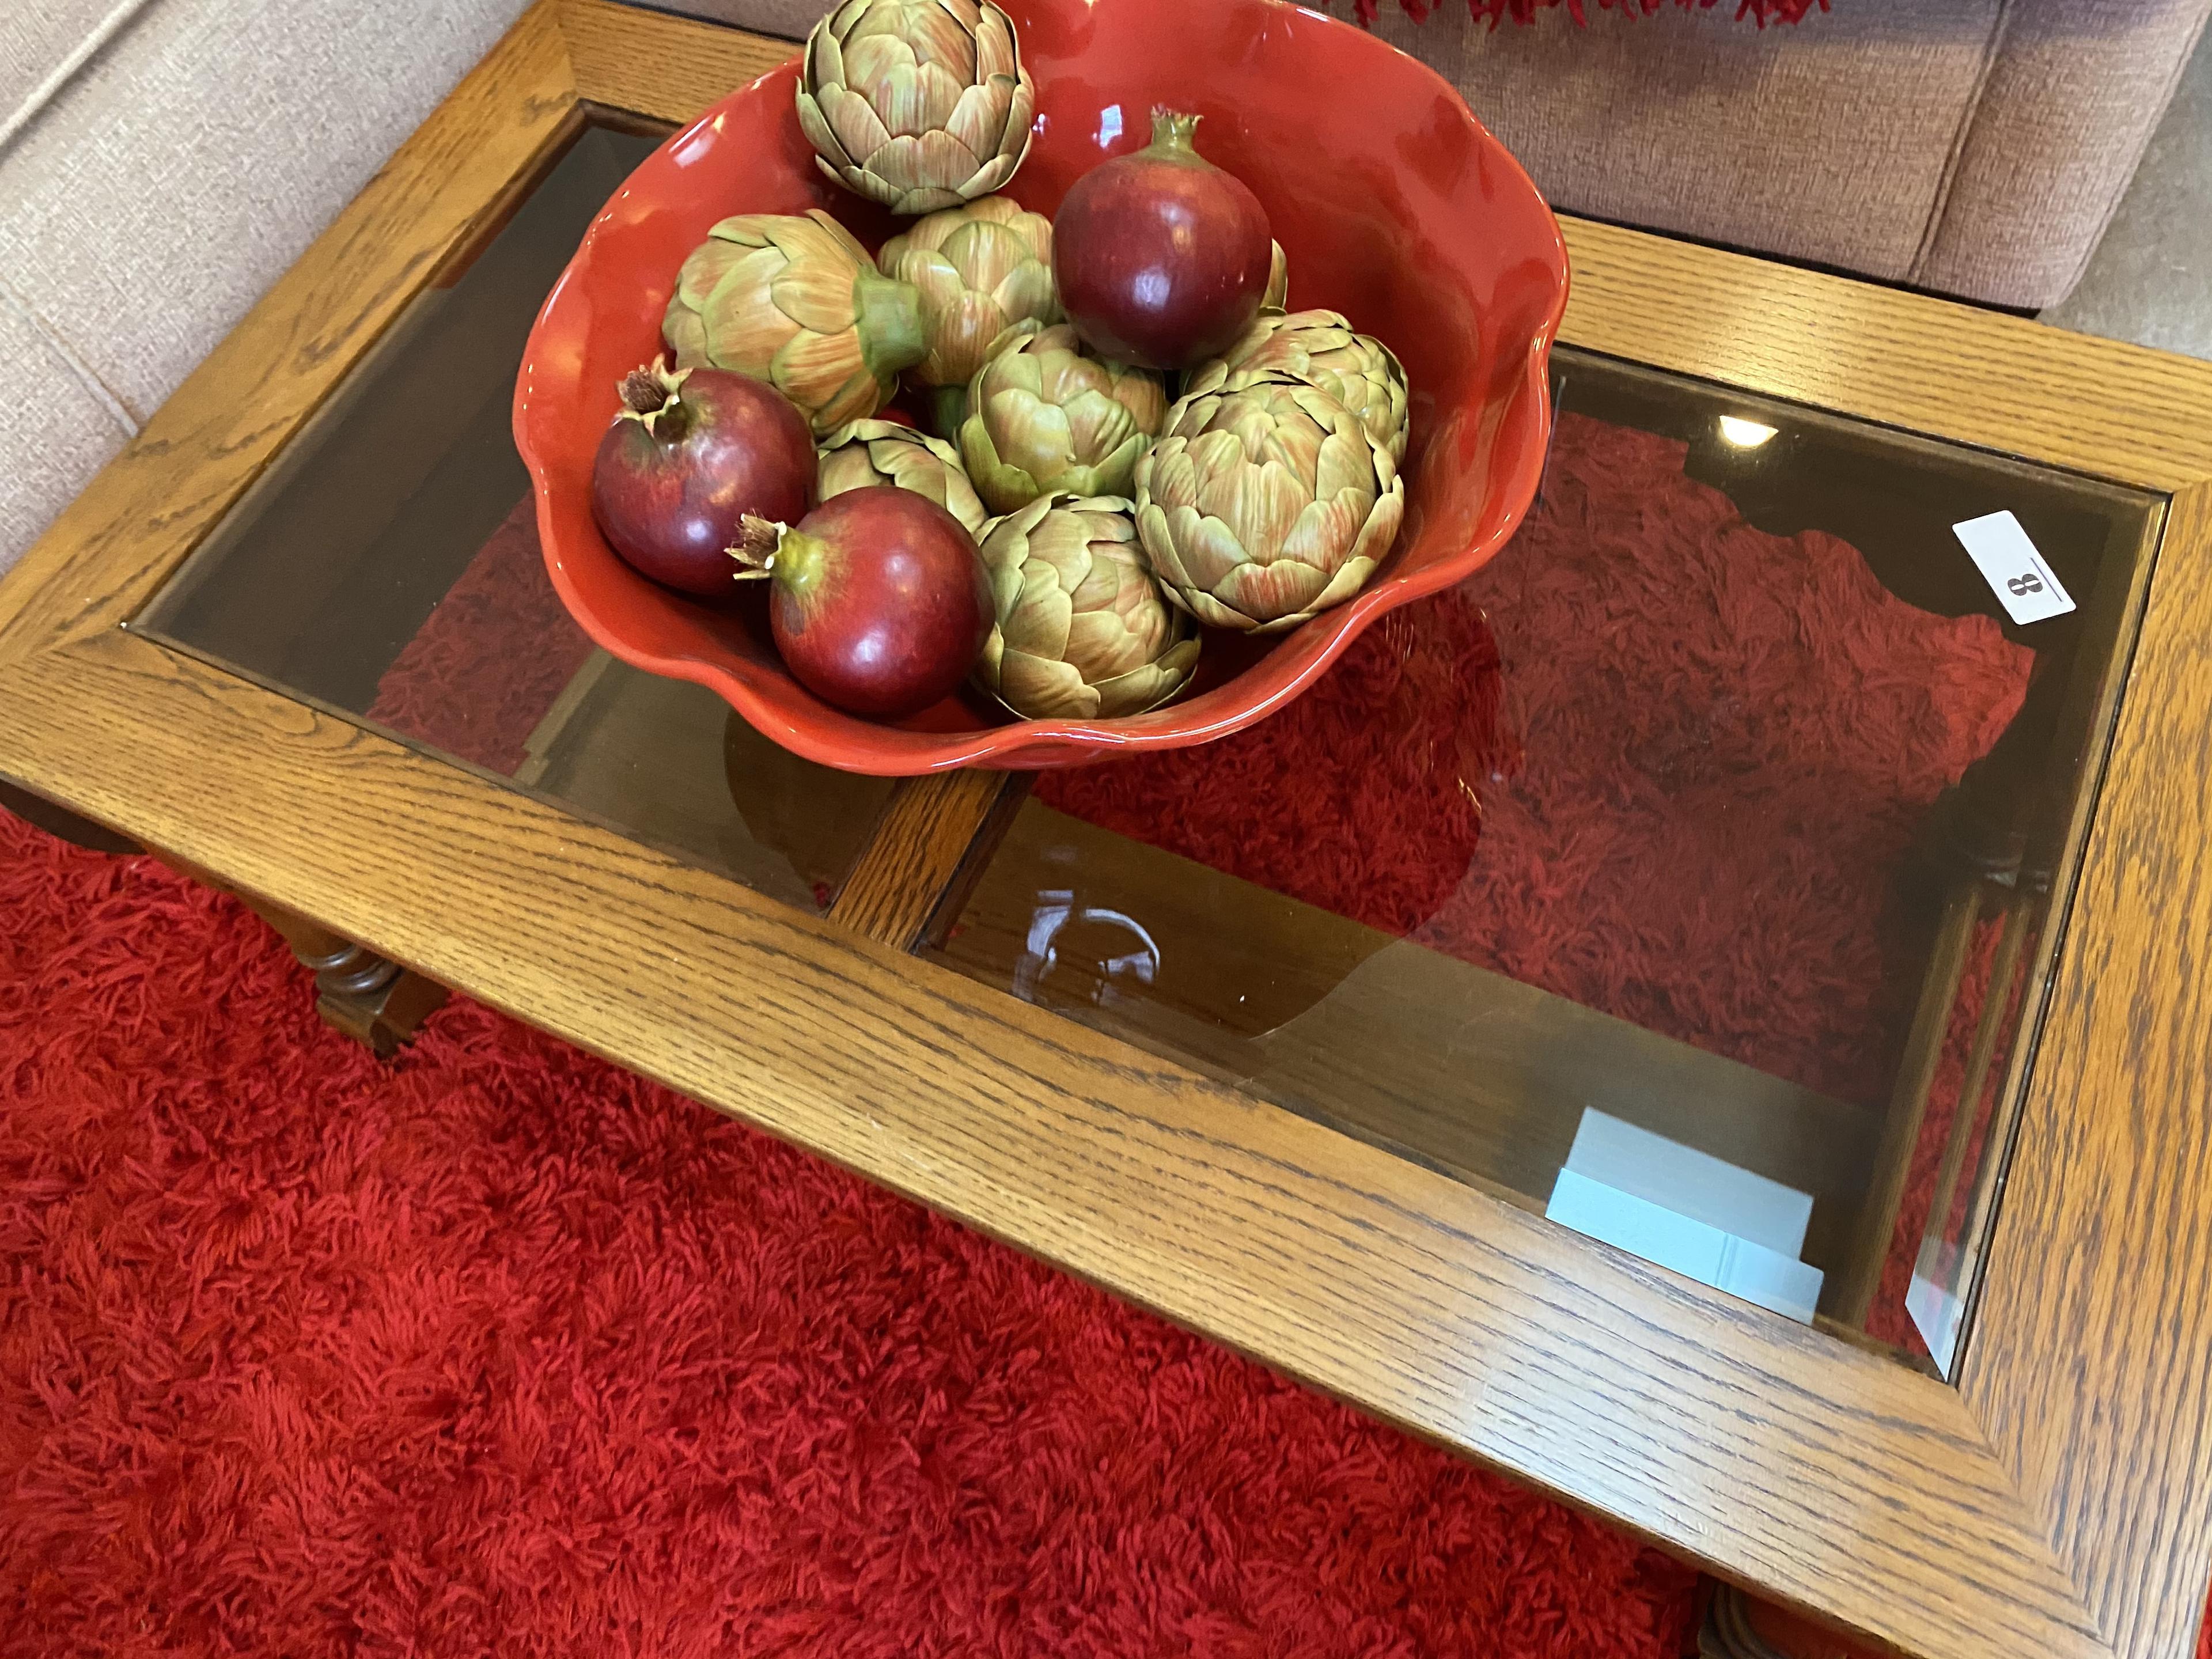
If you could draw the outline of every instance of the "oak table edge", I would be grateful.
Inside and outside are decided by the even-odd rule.
[[[1059,1263],[1425,1436],[1501,1468],[1771,1596],[1918,1651],[1981,1659],[2018,1646],[2098,1659],[2075,1595],[1954,1390],[1620,1254],[1437,1175],[955,975],[773,902],[140,637],[111,633],[0,671],[0,698],[29,714],[0,737],[0,769],[421,970]],[[1316,1230],[1326,1207],[1277,1212],[1286,1192],[1320,1194],[1357,1207],[1342,1236]],[[872,1032],[884,1066],[855,1075],[856,1035]],[[1090,1185],[1058,1186],[1066,1160],[1092,1160]],[[481,934],[459,939],[448,924],[456,909],[480,918]],[[303,836],[329,842],[313,866],[294,856]],[[1230,1243],[1197,1236],[1240,1209]],[[994,1164],[986,1153],[1001,1135],[1026,1146]],[[733,951],[774,973],[725,972]],[[1377,1346],[1371,1334],[1394,1309],[1403,1322]]]
[[[1563,337],[1577,345],[1959,441],[1978,443],[2164,493],[2187,492],[2212,472],[2212,368],[1956,307],[1608,227],[1568,220],[1565,228],[1577,263],[1577,289]],[[769,67],[793,54],[794,45],[587,0],[546,0],[526,15],[485,63],[514,75],[521,96],[511,131],[527,135],[533,158],[580,99],[592,98],[668,120],[685,119],[732,79],[724,71]],[[140,520],[102,520],[118,504],[100,494],[104,474],[59,524],[0,588],[0,685],[66,687],[70,672],[103,653],[106,621],[161,580],[197,538],[162,515],[140,557],[122,548]],[[619,74],[620,36],[672,29],[696,52],[706,91],[645,84]],[[2017,392],[1985,396],[2008,355],[2013,380],[2032,380],[2038,367],[2053,368],[2052,383],[2081,392],[2094,416],[2070,435],[2045,420],[2020,421]],[[1826,338],[1846,325],[1881,341],[1891,362],[1870,364],[1856,353],[1839,364],[1819,361],[1822,330],[1800,339],[1808,308],[1840,307],[1847,322],[1826,321]],[[2054,1524],[2046,1506],[2058,1492],[2034,1447],[2023,1438],[2007,1444],[2008,1464],[2033,1505],[2019,1520],[2047,1535]],[[1961,339],[1990,361],[1963,378],[1911,370],[1917,354],[1895,347],[1898,336],[1911,340]],[[1979,1332],[1969,1353],[1967,1405],[1987,1398],[1991,1377],[2033,1378],[2024,1368],[2035,1356],[2006,1368]],[[182,458],[161,451],[176,435],[160,423],[173,410],[166,405],[148,429],[155,442],[125,452],[154,477],[175,477]],[[2063,1553],[2088,1585],[2076,1598],[2093,1604],[2106,1595],[2117,1563],[2081,1548],[2078,1536]],[[2130,1659],[2158,1654],[2184,1595],[2175,1595],[2160,1631],[2115,1624],[2124,1644],[2108,1649]],[[369,322],[328,344],[325,391],[374,337],[373,307]],[[400,287],[377,298],[388,317],[443,256],[428,246],[398,273]],[[47,754],[37,769],[57,793],[82,795],[97,781],[70,775],[70,756]],[[270,455],[317,403],[313,392],[303,404],[270,413],[276,424],[252,436]],[[112,568],[126,580],[101,590],[90,612],[57,591]],[[246,860],[246,846],[202,823],[186,834],[198,845]],[[2123,402],[2103,380],[2143,390],[2137,422],[2118,422],[2113,410]],[[465,240],[498,194],[494,190],[442,240],[447,252]],[[2038,1241],[2000,1211],[2002,1247],[2017,1254]],[[2032,1154],[2048,1127],[2023,1127],[2021,1156]],[[1698,1551],[1663,1528],[1650,1534],[1679,1553]],[[313,896],[334,912],[344,908],[343,896],[316,889]],[[355,225],[359,201],[316,247]],[[75,557],[90,546],[107,562],[78,569]],[[2076,1630],[2084,1653],[2106,1651],[2107,1643]],[[1528,1479],[1546,1482],[1511,1461],[1476,1454]],[[1656,319],[1649,298],[1671,284],[1671,297]],[[1805,1586],[1802,1604],[1817,1607],[1832,1600]],[[484,94],[484,66],[462,85]],[[0,736],[0,768],[18,750]],[[228,505],[228,496],[203,514],[203,529]],[[1901,1621],[1881,1618],[1863,1629],[1896,1628]],[[2203,1577],[2201,1539],[2191,1571]],[[1776,1593],[1768,1580],[1753,1579],[1764,1594]],[[2200,1419],[2205,1406],[2201,1389],[2193,1398]],[[2033,1158],[2018,1173],[2034,1174]]]

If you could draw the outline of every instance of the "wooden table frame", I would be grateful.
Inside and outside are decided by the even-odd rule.
[[[593,105],[680,121],[793,47],[594,0],[547,0],[529,12],[0,585],[0,775],[459,988],[962,1218],[1432,1439],[1628,1527],[1770,1601],[1930,1659],[2179,1659],[2191,1650],[2211,1561],[2212,1121],[2204,1109],[2212,1041],[2212,884],[2204,855],[2212,710],[2212,368],[2030,323],[1585,222],[1567,225],[1577,281],[1565,338],[1638,362],[2137,486],[2170,497],[2166,526],[1995,1235],[1986,1291],[1957,1389],[1565,1232],[1472,1189],[907,954],[1003,787],[975,773],[907,787],[830,919],[801,915],[500,786],[121,629],[417,290],[481,242]]]

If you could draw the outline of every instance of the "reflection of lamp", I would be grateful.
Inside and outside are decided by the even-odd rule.
[[[1062,967],[1060,937],[1072,925],[1098,924],[1133,935],[1137,948],[1112,954],[1076,951],[1073,964],[1088,970],[1097,982],[1085,1000],[1104,1007],[1117,1000],[1114,981],[1126,978],[1147,985],[1154,983],[1162,958],[1159,946],[1142,924],[1118,910],[1077,904],[1070,890],[1040,890],[1029,928],[1025,951],[1016,969],[1013,991],[1024,1000],[1036,1002],[1040,981]]]
[[[1718,422],[1723,439],[1736,447],[1748,449],[1761,447],[1777,435],[1778,428],[1735,416],[1723,416],[1719,417]]]

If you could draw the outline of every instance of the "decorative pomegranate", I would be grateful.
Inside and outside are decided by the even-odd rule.
[[[708,368],[672,372],[657,363],[632,371],[620,384],[624,407],[600,442],[592,469],[594,516],[617,553],[645,576],[689,593],[720,598],[731,591],[728,548],[740,538],[745,514],[786,521],[803,516],[815,500],[817,459],[806,417],[772,386],[735,373]]]
[[[773,580],[770,625],[775,644],[793,676],[823,701],[852,714],[887,720],[914,714],[951,694],[970,673],[996,617],[988,578],[973,539],[949,511],[916,491],[880,484],[844,492],[824,502],[793,527],[748,515],[733,556],[746,568],[738,577]]]
[[[1251,321],[1268,286],[1273,250],[1267,215],[1245,184],[1201,157],[1193,145],[1199,116],[1155,109],[1152,144],[1142,150],[1103,162],[1079,179],[1066,193],[1053,225],[1053,265],[1064,310],[1085,342],[1109,361],[1165,371],[1193,367],[1226,350]]]

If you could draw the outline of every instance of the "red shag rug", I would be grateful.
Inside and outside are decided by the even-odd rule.
[[[674,1096],[465,1000],[449,1005],[394,1066],[321,1028],[289,954],[240,908],[153,865],[69,849],[0,812],[0,1651],[15,1659],[52,1655],[803,1656],[1483,1656],[1498,1659],[1674,1659],[1690,1637],[1692,1577],[1656,1553]]]
[[[513,775],[526,758],[526,741],[594,649],[592,641],[568,614],[546,572],[537,528],[535,495],[522,495],[386,672],[364,715],[371,721],[502,775]]]
[[[2033,658],[1984,616],[1939,617],[1891,596],[1851,545],[1820,531],[1777,538],[1748,525],[1726,494],[1686,475],[1683,442],[1571,413],[1559,416],[1543,499],[1492,564],[1443,595],[1389,613],[1305,694],[1269,720],[1218,743],[1039,775],[1037,798],[1087,821],[1820,1091],[1872,1106],[1887,1101],[1902,983],[1884,974],[1898,867],[1938,794],[1992,744],[2019,709]]]

